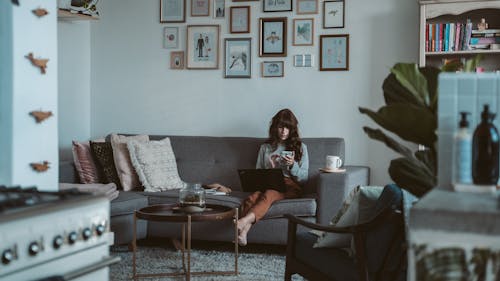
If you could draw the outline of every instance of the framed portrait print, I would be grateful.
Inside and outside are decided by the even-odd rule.
[[[230,33],[249,33],[250,31],[250,6],[235,6],[230,8]]]
[[[259,38],[259,56],[264,57],[279,57],[287,55],[287,17],[276,17],[274,18],[260,18],[260,23],[259,27],[260,31]]]
[[[292,0],[263,0],[263,12],[277,12],[288,11],[292,11]]]
[[[209,16],[210,8],[210,0],[191,0],[191,15],[192,17],[203,16]]]
[[[317,14],[318,12],[318,0],[297,0],[296,3],[296,13],[299,14]]]
[[[180,69],[184,69],[184,51],[177,51],[175,52],[171,52],[170,55],[170,68],[173,69],[179,70]]]
[[[314,31],[314,18],[305,18],[303,19],[293,19],[293,39],[292,44],[295,46],[309,46],[313,45]]]
[[[185,0],[160,0],[160,23],[172,23],[185,22],[185,13],[186,7]]]
[[[284,75],[284,61],[263,61],[261,65],[261,76],[264,77],[283,77]]]
[[[348,33],[343,35],[320,35],[320,71],[328,71],[349,70],[349,37]]]
[[[187,40],[186,69],[217,69],[219,60],[219,49],[220,27],[219,25],[187,25],[187,34],[186,36]]]
[[[225,0],[213,0],[213,17],[216,19],[223,19],[225,16]]]
[[[164,38],[163,43],[163,47],[166,49],[178,48],[179,39],[178,36],[179,32],[178,31],[178,27],[164,27],[163,32]]]
[[[327,1],[323,2],[323,28],[344,28],[344,17],[345,9],[344,0],[337,0],[335,1]]]
[[[251,78],[251,66],[252,62],[251,53],[251,38],[232,38],[228,39],[225,39],[225,51],[224,78]]]

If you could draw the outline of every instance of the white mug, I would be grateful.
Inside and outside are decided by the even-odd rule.
[[[326,169],[331,170],[335,170],[339,169],[342,165],[342,160],[339,156],[327,155],[326,158]]]

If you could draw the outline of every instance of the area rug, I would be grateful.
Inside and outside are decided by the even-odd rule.
[[[285,262],[285,254],[275,250],[266,251],[266,247],[254,247],[249,249],[245,248],[241,249],[239,255],[238,264],[239,274],[235,276],[192,276],[191,279],[201,281],[234,281],[239,280],[258,281],[263,281],[284,280]],[[181,252],[176,250],[171,247],[163,247],[156,245],[144,245],[138,247],[137,260],[137,273],[180,272],[181,264]],[[230,247],[219,247],[215,249],[206,249],[206,247],[198,247],[191,250],[191,265],[192,271],[228,271],[234,269],[234,253]],[[113,246],[111,249],[111,255],[121,257],[121,262],[110,267],[110,280],[131,280],[132,272],[132,252],[127,250],[127,246]],[[139,280],[185,280],[181,277],[164,277],[162,278],[142,278]],[[306,280],[295,274],[291,280],[298,281]]]

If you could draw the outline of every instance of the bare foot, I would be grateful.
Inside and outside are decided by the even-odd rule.
[[[250,229],[252,225],[253,224],[247,224],[240,232],[238,236],[238,243],[240,246],[244,246],[247,245],[247,236],[248,232]]]

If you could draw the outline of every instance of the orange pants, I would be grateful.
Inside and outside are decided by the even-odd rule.
[[[255,222],[259,221],[267,212],[273,202],[284,199],[298,198],[301,194],[301,190],[300,186],[289,177],[284,178],[286,188],[286,192],[284,193],[278,191],[273,189],[268,189],[263,192],[259,191],[254,192],[250,196],[246,198],[242,205],[242,216],[244,216],[251,212],[255,213]]]

